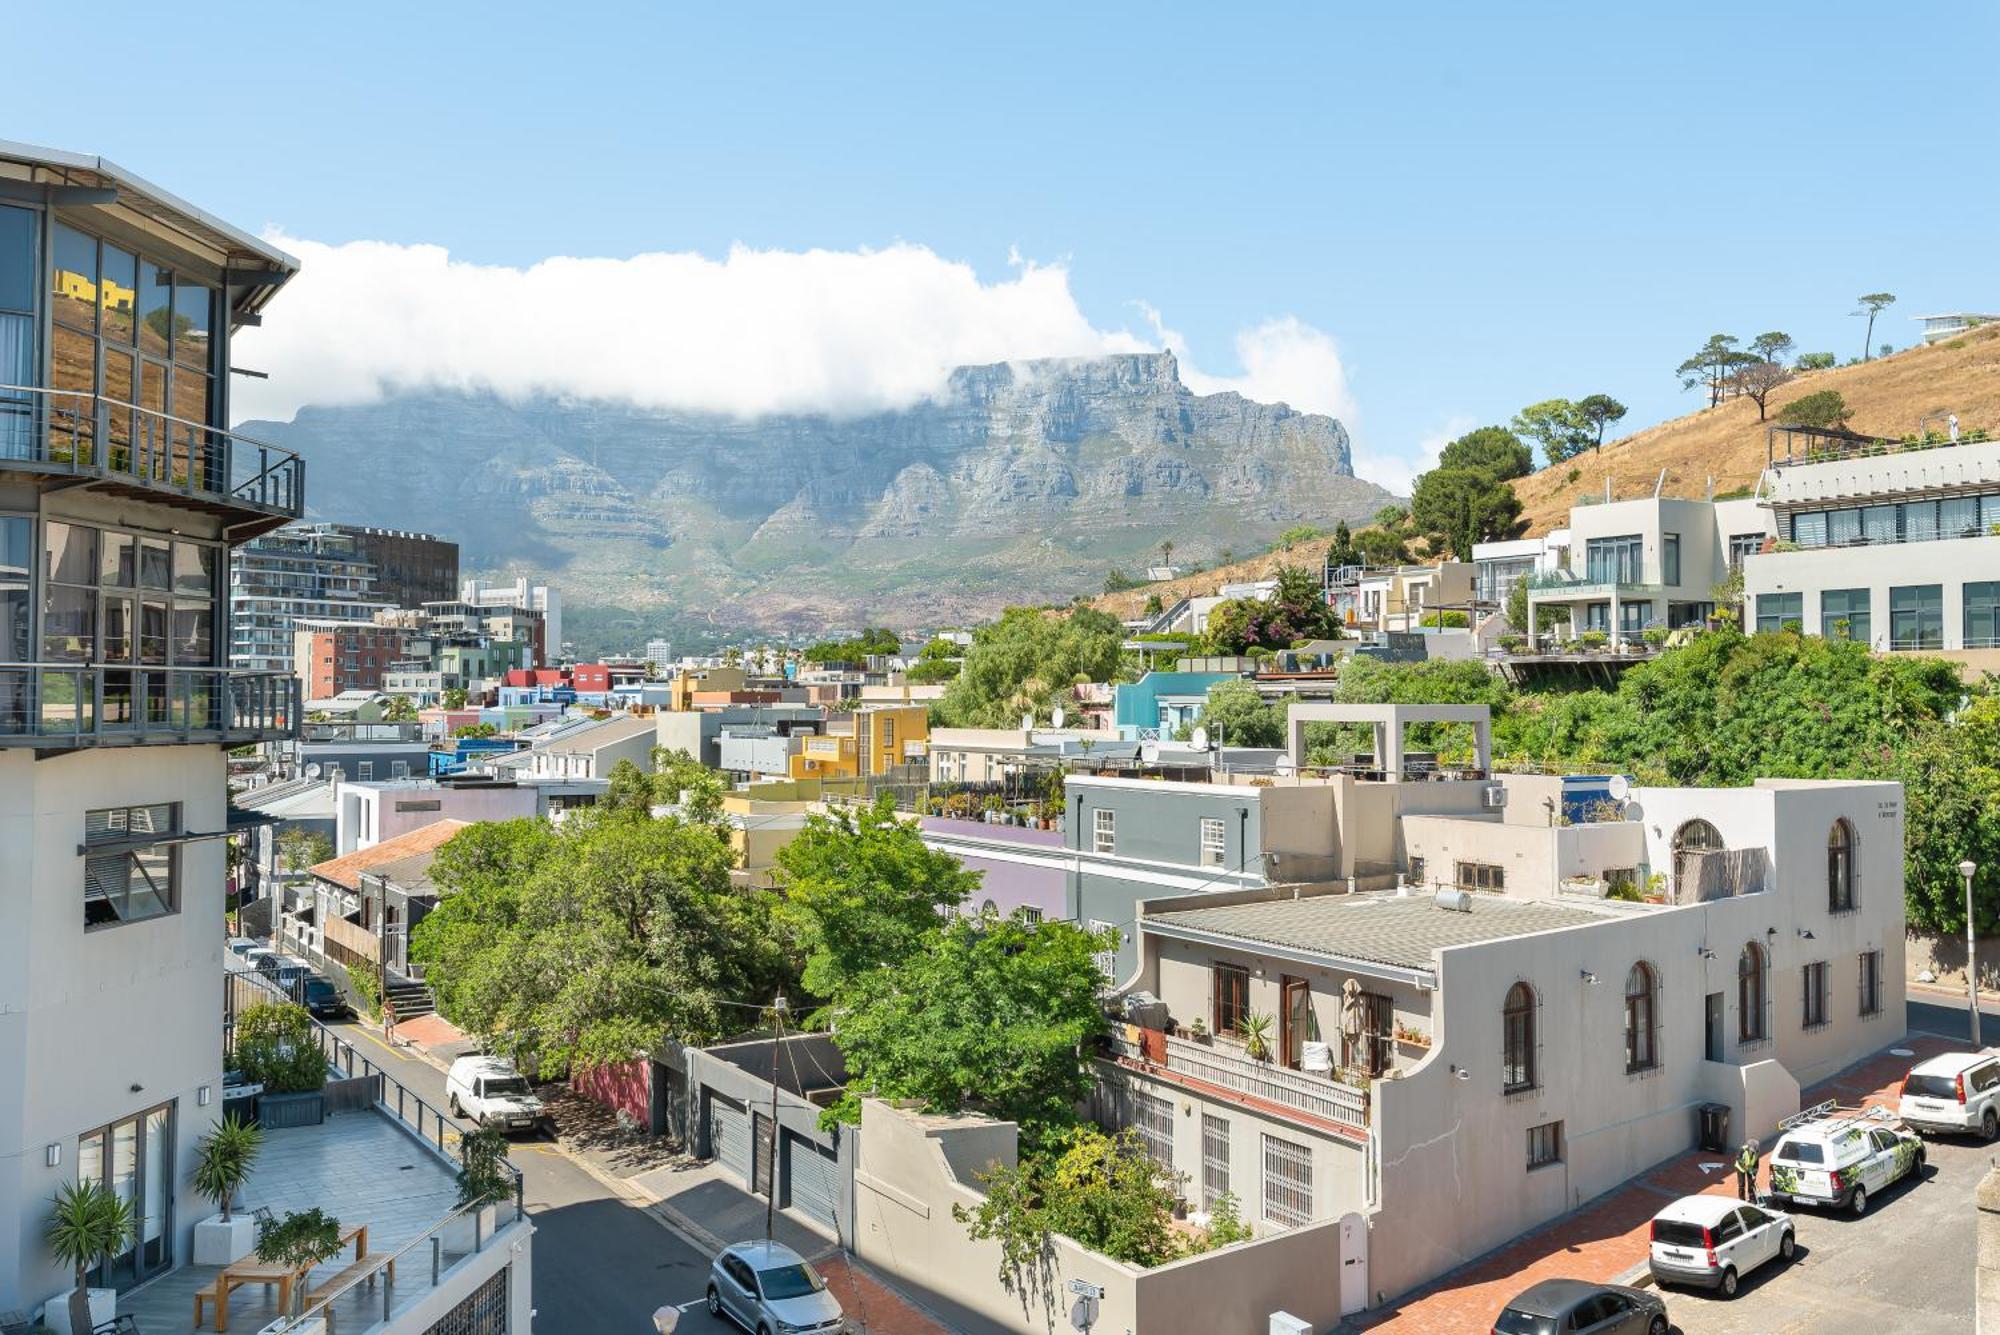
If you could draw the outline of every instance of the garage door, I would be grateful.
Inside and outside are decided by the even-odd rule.
[[[816,1223],[839,1232],[837,1212],[837,1162],[809,1140],[789,1132],[785,1138],[785,1168],[788,1206]]]
[[[711,1155],[747,1183],[751,1168],[751,1141],[748,1117],[744,1108],[727,1100],[711,1095],[709,1100],[708,1121],[708,1141]]]

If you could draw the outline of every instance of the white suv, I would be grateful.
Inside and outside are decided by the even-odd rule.
[[[1740,1277],[1775,1257],[1790,1263],[1796,1251],[1795,1224],[1789,1215],[1727,1197],[1700,1195],[1681,1198],[1654,1217],[1652,1222],[1649,1268],[1656,1285],[1681,1284],[1717,1290],[1725,1297],[1735,1297]]]
[[[2000,1057],[1992,1053],[1951,1053],[1932,1058],[1913,1067],[1903,1082],[1898,1112],[1905,1122],[1920,1132],[1977,1133],[1989,1142],[2000,1136]]]
[[[1869,1197],[1907,1175],[1920,1175],[1926,1158],[1923,1142],[1887,1108],[1841,1109],[1830,1101],[1780,1122],[1781,1137],[1770,1156],[1771,1201],[1847,1209],[1857,1216],[1866,1212]]]
[[[528,1083],[508,1061],[492,1056],[473,1055],[460,1057],[451,1064],[446,1083],[447,1102],[453,1116],[466,1117],[484,1127],[502,1130],[535,1130],[542,1125],[545,1115],[541,1101],[532,1093]]]

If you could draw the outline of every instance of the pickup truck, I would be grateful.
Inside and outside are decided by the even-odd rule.
[[[446,1093],[450,1113],[486,1127],[502,1130],[538,1130],[547,1118],[541,1101],[533,1094],[527,1081],[506,1060],[492,1056],[473,1055],[456,1058],[447,1074]]]

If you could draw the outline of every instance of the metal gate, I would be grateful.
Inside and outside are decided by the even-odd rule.
[[[746,1109],[711,1093],[708,1108],[708,1140],[710,1155],[747,1183],[752,1165],[751,1135]]]
[[[807,1138],[791,1133],[785,1133],[785,1177],[788,1207],[797,1210],[816,1223],[830,1227],[840,1234],[837,1207],[837,1161]]]

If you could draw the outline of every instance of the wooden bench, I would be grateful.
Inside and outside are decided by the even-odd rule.
[[[224,1268],[216,1277],[212,1286],[194,1293],[194,1326],[198,1331],[204,1324],[204,1306],[213,1306],[217,1332],[228,1332],[229,1300],[235,1288],[257,1283],[268,1289],[275,1285],[278,1290],[278,1307],[281,1312],[289,1311],[292,1286],[300,1277],[294,1269],[281,1264],[243,1261]]]
[[[374,1285],[376,1271],[385,1269],[389,1280],[393,1285],[395,1263],[393,1258],[381,1253],[364,1253],[357,1256],[355,1260],[322,1282],[310,1288],[307,1295],[309,1302],[318,1297],[325,1295],[351,1280],[365,1274],[370,1288]]]

